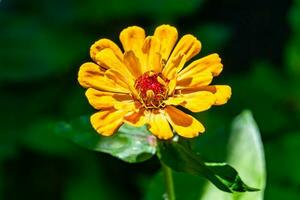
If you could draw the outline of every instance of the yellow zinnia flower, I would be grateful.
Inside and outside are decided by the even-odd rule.
[[[173,137],[173,132],[170,126],[181,136],[188,138],[192,138],[205,131],[204,126],[192,116],[187,114],[174,106],[181,106],[193,112],[199,112],[207,110],[213,105],[224,105],[231,96],[231,88],[226,85],[209,85],[214,77],[219,75],[222,70],[221,58],[216,53],[194,61],[184,67],[185,63],[200,52],[201,44],[194,36],[189,34],[185,35],[176,43],[178,36],[176,28],[169,25],[162,25],[156,28],[153,36],[145,36],[145,32],[141,27],[135,26],[128,27],[121,32],[119,37],[123,47],[124,52],[113,42],[108,39],[100,39],[91,46],[90,55],[94,62],[86,62],[79,68],[78,81],[83,87],[87,88],[86,95],[89,102],[94,108],[100,111],[91,116],[91,123],[95,130],[102,135],[109,136],[116,132],[124,122],[134,126],[141,126],[147,124],[150,131],[160,139],[169,139]]]

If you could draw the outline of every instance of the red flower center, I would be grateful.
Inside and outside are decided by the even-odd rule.
[[[163,77],[161,73],[157,73],[150,71],[145,73],[136,80],[135,85],[135,86],[138,91],[141,102],[146,108],[157,108],[162,106],[162,102],[167,96],[167,86],[166,86],[169,81]]]

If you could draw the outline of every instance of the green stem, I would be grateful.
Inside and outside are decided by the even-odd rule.
[[[171,168],[166,165],[162,162],[161,163],[164,177],[166,192],[167,196],[167,200],[175,200],[175,194],[173,181],[172,172]]]

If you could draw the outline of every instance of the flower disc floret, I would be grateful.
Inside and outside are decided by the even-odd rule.
[[[157,73],[150,71],[145,73],[137,79],[135,83],[135,87],[137,90],[139,99],[143,106],[147,109],[156,108],[160,108],[164,106],[163,99],[164,101],[167,97],[167,87],[168,80],[163,77],[161,73]]]

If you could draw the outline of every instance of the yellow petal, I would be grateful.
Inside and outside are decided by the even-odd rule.
[[[104,72],[100,70],[100,67],[93,63],[89,62],[82,65],[81,66],[78,75],[78,80],[80,84],[84,87],[89,88],[94,88],[94,89],[107,91],[125,93],[129,93],[129,89],[125,88],[104,76]]]
[[[160,42],[156,37],[152,36],[148,36],[145,40],[142,49],[144,56],[144,63],[142,63],[142,65],[143,73],[149,71],[161,72],[161,55],[159,54],[160,50]]]
[[[217,76],[221,73],[223,66],[221,62],[221,60],[218,54],[211,54],[211,55],[204,57],[195,61],[190,64],[180,72],[178,74],[178,79],[185,79],[189,77],[197,76],[202,73],[204,72],[208,72],[212,73],[213,76]]]
[[[93,44],[90,49],[90,55],[93,60],[95,60],[97,53],[98,53],[104,49],[107,48],[111,49],[115,55],[116,55],[118,59],[122,60],[123,59],[123,55],[121,50],[120,49],[115,43],[108,39],[100,39]]]
[[[124,88],[131,88],[128,86],[133,85],[133,79],[130,77],[125,77],[127,76],[120,73],[120,72],[115,69],[110,69],[105,71],[105,75],[108,79],[112,80],[117,84],[123,87]]]
[[[161,47],[160,52],[161,56],[162,54],[162,59],[167,60],[178,38],[178,34],[176,28],[172,26],[168,25],[161,25],[155,29],[154,36],[160,40]]]
[[[145,36],[145,32],[143,28],[136,26],[131,26],[121,31],[119,38],[122,44],[123,48],[125,52],[132,50],[135,54],[137,57],[141,59],[142,55],[142,51],[141,50],[144,42]]]
[[[230,98],[232,93],[231,91],[231,87],[227,85],[210,85],[212,86],[207,86],[202,88],[202,90],[206,90],[211,92],[215,95],[216,99],[215,105],[222,105],[226,103]]]
[[[193,112],[201,112],[207,110],[213,105],[215,104],[216,100],[216,98],[214,94],[208,91],[200,91],[188,93],[188,92],[183,91],[183,93],[177,96],[171,97],[168,98],[165,102],[166,105],[180,105],[192,111]]]
[[[86,91],[86,95],[89,102],[94,108],[100,110],[100,109],[111,108],[115,107],[116,109],[120,109],[122,105],[123,106],[126,106],[131,105],[134,103],[131,96],[129,94],[119,93],[105,92],[96,90],[92,88],[90,88]]]
[[[79,82],[82,86],[87,88],[93,86],[91,85],[94,85],[89,82],[94,81],[94,82],[97,80],[93,80],[104,75],[104,71],[101,70],[99,66],[94,63],[90,62],[88,62],[81,65],[78,74],[78,80]]]
[[[169,139],[173,137],[173,134],[169,124],[166,118],[165,114],[162,113],[158,111],[154,111],[150,113],[148,119],[149,129],[152,133],[152,134],[156,136],[160,139]]]
[[[133,51],[129,51],[125,53],[124,58],[124,64],[126,65],[128,69],[135,78],[137,78],[141,76],[142,75],[142,71],[140,62],[139,60],[135,55]]]
[[[186,61],[190,60],[193,56],[199,53],[201,48],[201,43],[193,36],[189,34],[185,35],[179,40],[179,41],[175,47],[169,59],[175,59],[182,54],[185,54],[186,56]]]
[[[162,61],[161,54],[159,53],[154,53],[153,56],[152,54],[150,58],[149,56],[148,65],[149,66],[153,66],[151,67],[150,67],[152,71],[159,73],[162,71]]]
[[[131,76],[125,75],[127,74],[122,74],[118,71],[114,69],[108,69],[110,70],[106,70],[104,75],[108,78],[107,79],[111,80],[116,84],[120,86],[129,90],[131,94],[135,96],[136,97],[138,97],[138,93],[135,87],[134,86],[135,82],[135,78],[134,78]]]
[[[121,110],[110,109],[108,110],[104,110],[96,113],[91,116],[90,120],[93,127],[98,133],[104,136],[110,136],[118,130],[119,128],[123,123],[123,118],[126,113],[125,111]]]
[[[173,94],[175,90],[176,84],[177,83],[176,76],[175,78],[171,79],[169,83],[168,84],[168,94],[169,96],[173,95]]]
[[[122,102],[117,102],[114,104],[114,108],[118,110],[122,110],[130,112],[134,110],[137,110],[138,109],[135,101],[120,101]]]
[[[181,78],[183,77],[178,77],[177,80],[176,89],[189,88],[199,86],[205,86],[209,85],[212,81],[213,80],[213,76],[212,76],[211,72],[205,71],[207,72],[203,72],[196,74],[190,74],[192,75],[187,77]]]
[[[118,59],[112,50],[107,48],[99,52],[96,56],[96,62],[102,67],[106,69],[114,69],[118,71],[126,76],[131,76],[127,68],[123,63],[122,61]]]
[[[183,67],[186,61],[186,56],[185,54],[181,54],[176,57],[170,58],[167,62],[164,68],[163,69],[162,73],[166,78],[170,80],[176,78],[177,76],[177,72],[181,70]]]
[[[187,138],[191,138],[195,137],[199,135],[199,133],[203,133],[205,130],[204,126],[197,120],[193,117],[172,106],[167,106],[165,109],[168,120],[172,126],[179,135]]]

